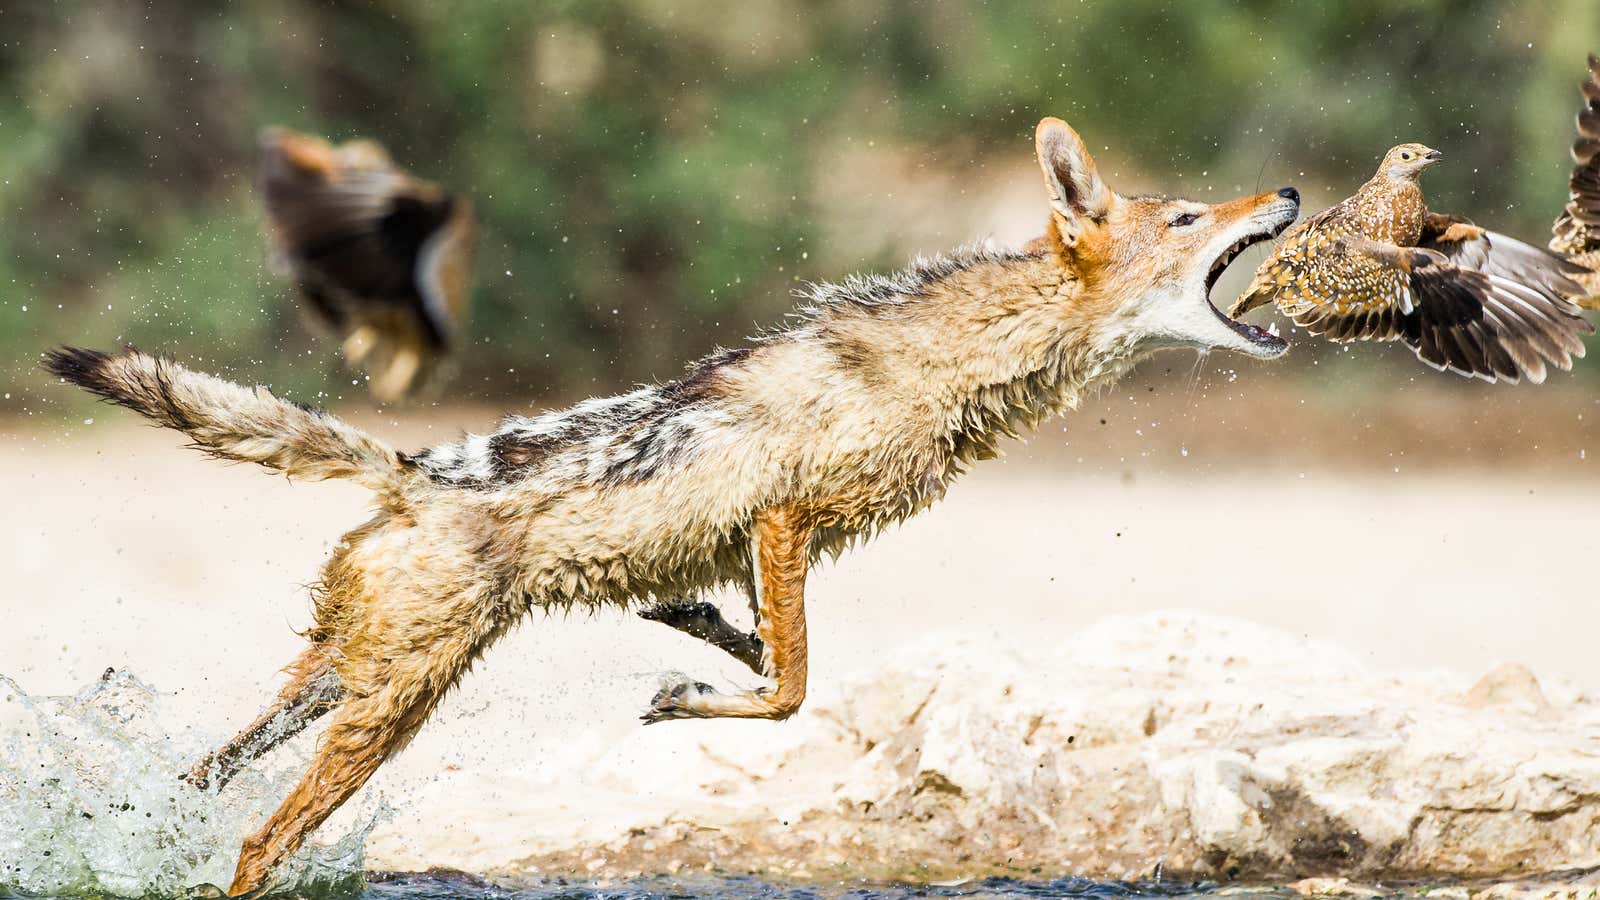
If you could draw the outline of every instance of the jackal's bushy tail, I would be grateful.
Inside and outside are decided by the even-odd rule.
[[[201,450],[223,459],[253,462],[305,479],[347,478],[379,492],[391,493],[399,489],[402,462],[395,450],[327,413],[282,400],[263,387],[249,388],[187,369],[174,362],[130,349],[114,354],[66,346],[46,354],[45,369],[108,400],[136,411],[160,424],[186,433]]]

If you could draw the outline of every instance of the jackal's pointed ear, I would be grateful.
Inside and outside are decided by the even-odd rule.
[[[1062,120],[1051,117],[1041,120],[1036,131],[1036,153],[1044,175],[1055,225],[1063,242],[1069,247],[1075,245],[1082,232],[1085,220],[1098,220],[1110,208],[1114,194],[1100,177],[1093,160],[1079,135]]]

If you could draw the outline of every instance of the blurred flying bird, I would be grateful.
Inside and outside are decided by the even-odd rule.
[[[1579,301],[1584,308],[1600,309],[1600,247],[1600,58],[1590,54],[1588,59],[1589,77],[1581,86],[1584,104],[1577,116],[1577,138],[1570,151],[1575,163],[1569,181],[1569,201],[1552,226],[1554,235],[1549,244],[1552,250],[1570,255],[1572,261],[1585,266],[1589,271],[1574,275],[1573,279],[1586,289],[1588,296]]]
[[[1376,174],[1351,197],[1295,226],[1258,270],[1251,285],[1230,310],[1232,317],[1269,302],[1311,333],[1341,342],[1402,340],[1428,365],[1487,380],[1543,382],[1548,364],[1564,369],[1585,352],[1581,336],[1594,332],[1572,299],[1585,293],[1573,278],[1588,271],[1574,263],[1456,216],[1428,211],[1417,179],[1421,172],[1441,159],[1438,151],[1410,142],[1388,150]]]
[[[277,267],[295,280],[312,317],[341,337],[343,354],[350,365],[367,370],[371,394],[380,401],[394,401],[414,392],[449,347],[467,312],[476,227],[469,200],[399,169],[380,145],[363,139],[333,146],[316,137],[283,129],[268,129],[262,136],[261,182]]]

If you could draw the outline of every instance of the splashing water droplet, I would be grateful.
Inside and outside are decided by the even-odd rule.
[[[287,747],[238,776],[225,792],[197,789],[179,778],[209,747],[214,736],[197,736],[193,730],[169,729],[160,718],[162,695],[129,673],[110,670],[95,683],[71,697],[32,697],[8,677],[0,676],[0,861],[0,894],[141,897],[185,894],[198,885],[228,885],[242,838],[260,825],[297,779],[305,759]],[[348,896],[361,889],[365,838],[378,819],[378,800],[363,799],[347,824],[324,832],[333,842],[309,844],[277,873],[278,884],[304,897]]]

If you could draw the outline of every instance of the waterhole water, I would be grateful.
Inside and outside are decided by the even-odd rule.
[[[228,885],[242,837],[259,826],[292,785],[305,761],[286,749],[278,754],[289,758],[242,772],[224,793],[199,790],[178,778],[222,736],[191,733],[168,727],[162,713],[162,695],[131,674],[108,670],[100,680],[69,697],[33,697],[10,679],[0,675],[0,895],[158,897],[209,893],[207,885]],[[282,870],[281,889],[301,895],[355,894],[361,888],[364,839],[377,820],[377,801],[367,797],[333,820]]]
[[[369,886],[362,900],[443,900],[456,897],[465,900],[655,900],[659,898],[711,898],[729,900],[748,898],[802,898],[808,900],[895,900],[920,897],[1009,898],[1076,898],[1087,900],[1142,897],[1167,898],[1215,896],[1223,889],[1208,883],[1136,883],[1065,879],[1032,882],[1008,879],[986,879],[958,884],[923,885],[858,883],[786,884],[739,877],[655,877],[598,885],[553,880],[512,887],[491,885],[460,877],[409,874],[375,882]],[[1254,896],[1299,900],[1294,892],[1265,888],[1252,888],[1241,891]]]

